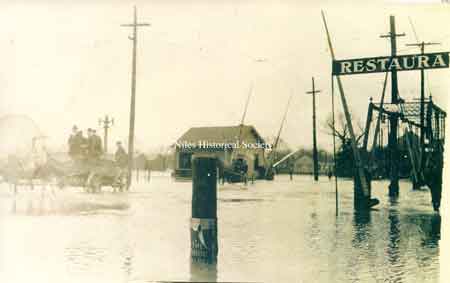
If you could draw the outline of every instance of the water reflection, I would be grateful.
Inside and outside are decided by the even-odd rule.
[[[420,234],[420,238],[421,246],[425,248],[437,248],[438,246],[441,234],[441,216],[438,214],[429,214],[417,213],[414,215],[409,215],[405,216],[405,220],[408,224],[416,226]]]
[[[130,255],[128,255],[124,257],[124,260],[122,268],[124,271],[126,275],[126,278],[129,279],[133,271],[133,264],[132,266],[133,261],[133,257]]]
[[[371,212],[369,211],[355,211],[353,221],[354,227],[353,240],[352,242],[354,247],[358,247],[359,246],[363,243],[367,241],[370,234]]]
[[[73,266],[76,270],[94,268],[104,261],[107,251],[105,248],[101,248],[89,243],[77,243],[77,245],[65,248],[65,254],[68,264],[69,262],[69,267]]]
[[[11,198],[9,214],[18,215],[38,216],[55,215],[88,214],[102,213],[105,211],[124,211],[128,210],[130,206],[127,199],[118,195],[110,194],[106,194],[92,195],[68,192],[61,192],[57,194],[53,191],[42,190],[39,192],[23,192],[20,194],[16,194]]]
[[[190,269],[190,281],[193,282],[216,282],[217,280],[217,261],[213,261],[207,262],[203,261],[191,260]]]
[[[401,224],[399,218],[399,213],[394,207],[389,209],[388,215],[389,223],[389,233],[388,240],[389,238],[387,249],[387,258],[390,265],[390,272],[389,276],[391,282],[402,282],[402,276],[404,272],[404,267],[401,261],[400,246],[400,228]]]
[[[441,215],[412,210],[405,211],[403,204],[396,198],[389,198],[387,207],[365,213],[355,212],[353,219],[353,233],[352,246],[361,251],[356,259],[351,257],[347,266],[348,277],[352,280],[365,282],[373,278],[382,279],[386,282],[404,282],[415,268],[421,267],[427,270],[418,277],[437,283],[438,272],[431,272],[429,268],[439,268],[436,259],[440,237]],[[380,265],[380,261],[377,257],[381,250],[385,250],[385,265]],[[410,262],[415,256],[416,262]],[[367,270],[362,264],[368,264]]]
[[[390,264],[395,265],[399,260],[399,252],[400,230],[400,223],[399,218],[398,211],[392,208],[389,211],[388,217],[389,221],[389,235],[388,239],[389,239],[387,251],[388,257]]]
[[[441,216],[438,214],[434,215],[432,215],[430,221],[430,231],[426,233],[422,243],[423,246],[433,247],[437,247],[440,239],[441,233]]]

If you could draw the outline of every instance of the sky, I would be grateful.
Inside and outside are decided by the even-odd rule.
[[[110,148],[117,139],[126,143],[129,122],[132,42],[128,38],[132,31],[119,25],[132,22],[133,5],[137,5],[139,21],[150,23],[149,27],[139,28],[136,103],[136,148],[145,151],[174,143],[189,127],[238,125],[241,119],[248,93],[252,91],[245,122],[255,126],[262,136],[277,135],[288,99],[292,93],[292,100],[281,136],[292,147],[312,147],[312,97],[304,92],[311,90],[311,77],[315,77],[315,86],[322,91],[317,96],[318,142],[320,148],[331,150],[331,137],[325,133],[324,122],[331,113],[331,60],[320,12],[325,12],[337,58],[341,59],[390,55],[389,41],[378,36],[389,32],[389,15],[396,15],[396,30],[407,35],[397,39],[398,54],[419,53],[417,48],[404,45],[417,42],[410,20],[420,41],[441,42],[439,46],[426,47],[429,52],[448,51],[450,47],[450,31],[448,25],[450,6],[438,2],[434,4],[403,3],[406,1],[339,1],[272,1],[211,1],[201,0],[179,1],[40,1],[29,4],[24,1],[0,3],[0,129],[1,135],[14,135],[24,139],[27,126],[1,117],[24,115],[32,119],[51,145],[64,148],[73,124],[83,129],[95,128],[103,135],[98,120],[106,115],[113,117],[116,124],[110,129]],[[354,119],[363,123],[366,117],[369,97],[380,100],[384,74],[368,74],[342,77],[344,88]],[[434,101],[447,110],[449,69],[427,71],[427,93],[431,91]],[[399,92],[407,101],[419,96],[419,71],[399,72]],[[336,109],[340,111],[341,104],[337,100]]]

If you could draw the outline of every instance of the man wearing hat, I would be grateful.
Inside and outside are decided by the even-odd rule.
[[[76,153],[76,136],[78,132],[78,129],[76,125],[75,124],[72,128],[72,133],[69,138],[68,143],[69,151],[68,151],[70,156],[73,158],[75,157]]]
[[[75,126],[72,129],[73,133],[69,139],[69,155],[74,159],[83,159],[85,156],[86,140],[83,135],[83,132],[80,130]]]
[[[96,143],[95,138],[93,133],[93,129],[89,128],[87,130],[87,146],[86,148],[87,156],[89,160],[93,160],[96,159],[95,144]]]
[[[119,167],[124,168],[126,167],[128,162],[128,158],[127,154],[120,141],[116,141],[117,149],[115,153],[115,161]]]
[[[102,154],[103,154],[102,141],[101,137],[97,135],[95,128],[94,130],[93,128],[91,132],[92,134],[92,155],[94,159],[99,159]]]

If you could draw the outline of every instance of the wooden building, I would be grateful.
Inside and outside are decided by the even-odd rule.
[[[178,139],[175,145],[174,164],[175,162],[175,177],[192,177],[191,164],[192,156],[197,153],[212,153],[218,158],[220,165],[226,168],[231,167],[233,160],[246,161],[248,168],[248,176],[262,177],[264,174],[266,165],[267,165],[265,152],[268,147],[264,140],[254,127],[250,125],[240,125],[236,126],[210,127],[197,127],[191,128]]]

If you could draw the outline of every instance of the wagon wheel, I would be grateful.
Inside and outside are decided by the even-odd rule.
[[[123,182],[121,174],[120,173],[115,176],[113,181],[111,185],[113,188],[115,193],[116,191],[117,193],[117,190],[121,191],[123,186]]]
[[[65,177],[60,178],[62,179],[58,178],[57,181],[57,185],[60,190],[64,189],[66,185],[65,178]]]
[[[126,187],[127,183],[127,178],[128,180],[127,173],[123,171],[119,173],[118,180],[117,184],[119,189],[119,192],[123,192]]]
[[[89,193],[89,191],[93,193],[100,192],[101,190],[102,183],[101,176],[98,175],[94,173],[91,173],[88,177],[87,181],[86,182],[88,191]]]

